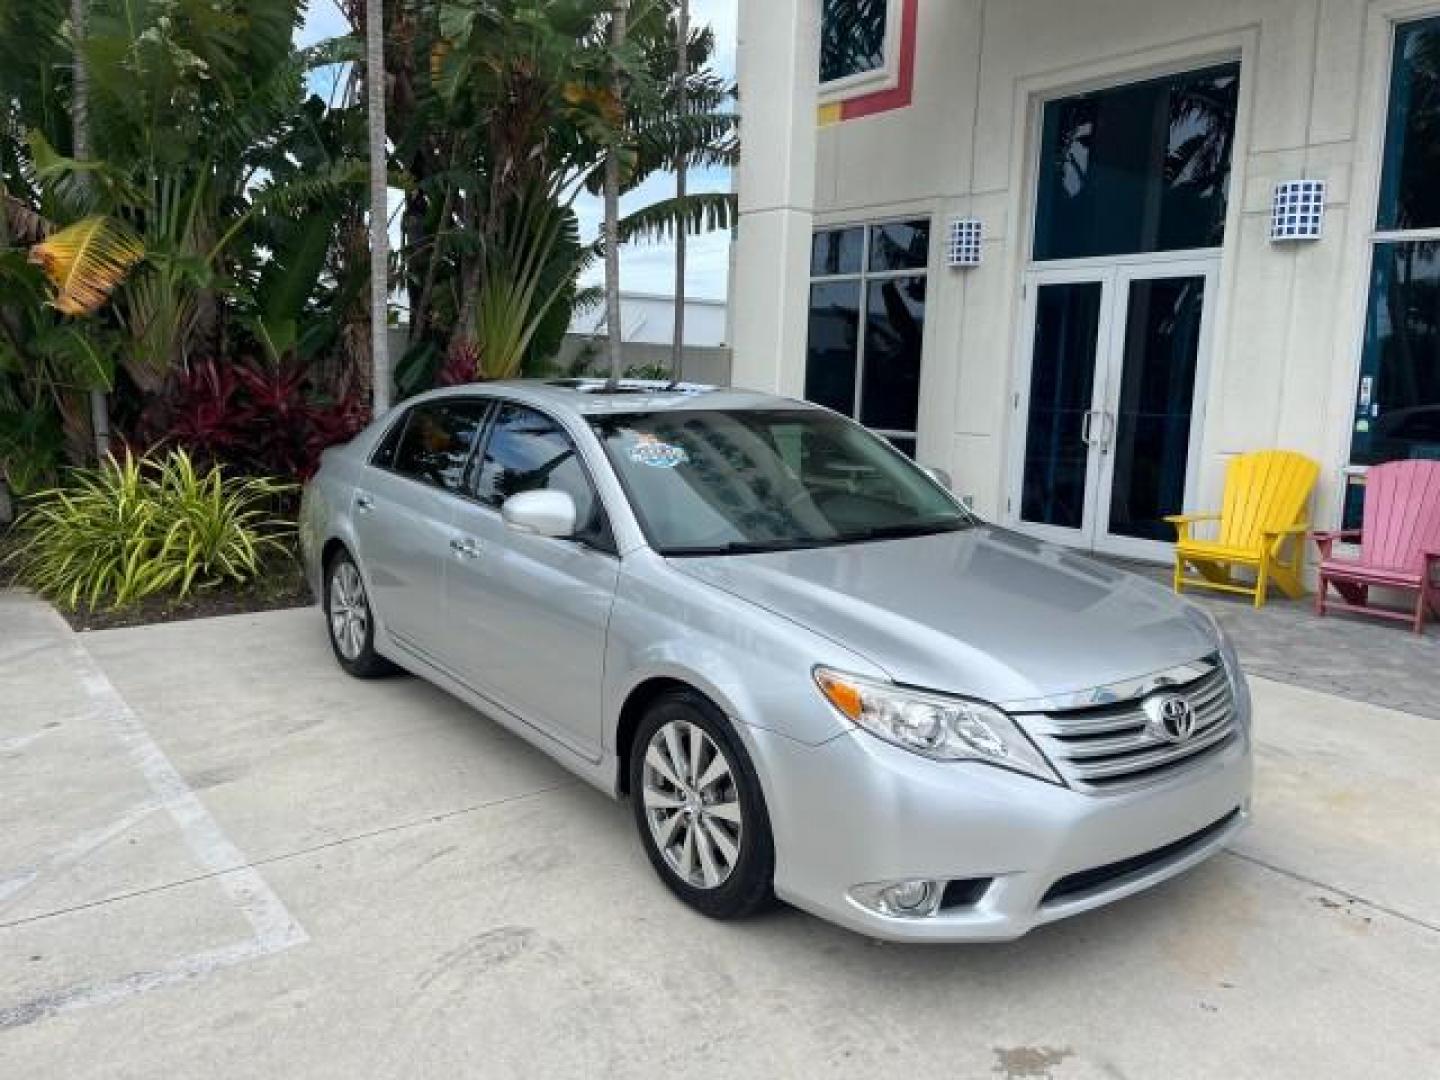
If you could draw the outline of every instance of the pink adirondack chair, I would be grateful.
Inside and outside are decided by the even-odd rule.
[[[1429,608],[1440,614],[1440,470],[1440,461],[1408,460],[1371,467],[1366,476],[1363,529],[1312,534],[1320,550],[1319,588],[1316,594],[1316,612],[1323,617],[1330,608],[1411,622],[1415,633],[1422,633]],[[1413,613],[1370,605],[1372,586],[1417,593]],[[1339,558],[1332,551],[1337,540],[1359,537],[1361,546],[1359,559]],[[1331,585],[1341,595],[1342,602],[1327,598]]]

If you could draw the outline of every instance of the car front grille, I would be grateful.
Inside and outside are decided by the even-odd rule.
[[[1239,736],[1231,683],[1218,656],[1202,663],[1207,670],[1191,681],[1158,689],[1144,696],[1113,703],[1015,717],[1073,789],[1093,793],[1113,793],[1159,782],[1224,750]],[[1181,741],[1169,740],[1144,706],[1147,700],[1175,696],[1186,699],[1194,713],[1194,731]]]

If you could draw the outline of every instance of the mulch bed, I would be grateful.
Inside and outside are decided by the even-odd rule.
[[[244,587],[226,585],[200,591],[183,600],[162,596],[151,597],[121,610],[91,609],[84,605],[73,611],[54,605],[74,630],[81,631],[108,629],[308,606],[314,602],[298,559],[272,561],[256,582]],[[16,541],[12,532],[0,526],[0,589],[14,584],[13,566],[3,565],[3,560],[14,549]]]

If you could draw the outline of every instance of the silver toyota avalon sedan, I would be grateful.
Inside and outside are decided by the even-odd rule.
[[[345,446],[329,451],[304,496],[301,543],[339,665],[358,678],[402,667],[453,692],[611,795],[630,799],[640,839],[659,877],[683,901],[711,917],[741,917],[777,897],[875,938],[920,941],[1002,940],[1152,886],[1211,856],[1247,822],[1251,783],[1250,697],[1227,638],[1210,618],[1157,585],[976,519],[931,475],[852,421],[808,404],[752,393],[676,384],[572,381],[461,386],[410,399]]]

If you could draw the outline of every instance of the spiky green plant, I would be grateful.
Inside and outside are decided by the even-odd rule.
[[[182,450],[138,458],[108,459],[97,468],[72,471],[70,484],[38,494],[17,525],[22,542],[12,557],[18,562],[17,580],[65,607],[122,608],[162,592],[180,599],[225,582],[244,584],[261,575],[267,559],[289,553],[295,523],[274,516],[275,499],[293,490],[292,486],[267,479],[227,477],[218,467],[200,471]]]

